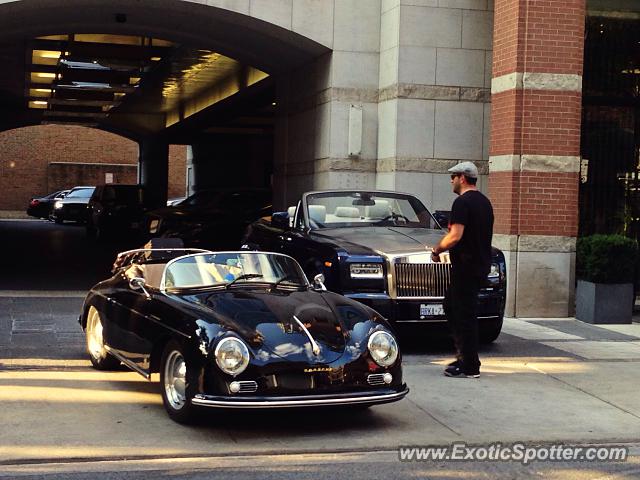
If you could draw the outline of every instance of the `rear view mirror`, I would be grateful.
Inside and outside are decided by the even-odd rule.
[[[319,290],[326,291],[327,289],[324,283],[325,281],[325,276],[321,273],[314,276],[314,287]]]
[[[289,229],[289,219],[288,212],[274,212],[272,215],[272,226],[283,229]]]
[[[373,206],[375,205],[375,201],[370,199],[357,198],[359,199],[353,199],[352,204],[354,206]]]
[[[146,283],[144,279],[140,277],[134,277],[129,280],[129,285],[131,289],[136,290],[142,290],[142,291],[147,299],[151,299],[151,295],[148,292],[145,287]]]

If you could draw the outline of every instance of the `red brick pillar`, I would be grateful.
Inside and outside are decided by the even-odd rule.
[[[506,253],[509,272],[509,293],[507,303],[507,314],[523,317],[562,317],[574,314],[574,288],[575,241],[578,227],[578,190],[580,158],[581,97],[586,0],[495,0],[489,190],[496,216],[494,244]]]

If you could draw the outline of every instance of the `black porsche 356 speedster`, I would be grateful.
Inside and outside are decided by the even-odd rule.
[[[139,249],[118,254],[112,277],[94,286],[86,297],[79,320],[86,333],[87,349],[93,366],[98,369],[112,369],[121,363],[148,378],[155,372],[160,372],[160,387],[164,405],[170,417],[180,423],[194,420],[198,407],[243,408],[299,407],[345,405],[367,406],[401,400],[409,391],[402,379],[401,355],[390,325],[371,308],[325,289],[320,275],[311,286],[297,261],[283,254],[259,252],[215,252],[193,249]]]

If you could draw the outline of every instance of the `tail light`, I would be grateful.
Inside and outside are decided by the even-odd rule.
[[[35,207],[33,206],[37,206],[40,203],[39,200],[35,199],[32,199],[30,202],[30,206]]]

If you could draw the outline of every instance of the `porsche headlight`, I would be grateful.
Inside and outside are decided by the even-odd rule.
[[[500,272],[499,265],[494,263],[491,266],[490,273],[489,271],[488,278],[497,278],[500,276]]]
[[[225,373],[235,376],[243,372],[249,364],[249,352],[247,346],[239,339],[235,337],[228,337],[221,340],[216,347],[214,353],[217,365]]]
[[[393,336],[387,332],[381,331],[376,331],[370,337],[368,343],[368,349],[373,359],[379,366],[388,367],[394,364],[398,356],[398,346]]]
[[[356,279],[383,279],[383,268],[382,264],[372,263],[351,263],[350,266],[350,274],[351,278]]]
[[[54,209],[58,209],[62,208],[63,202],[59,200],[54,203]]]

